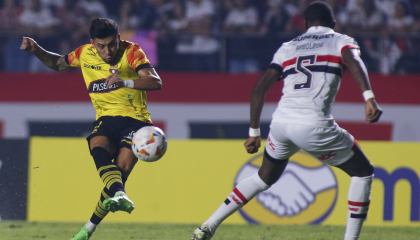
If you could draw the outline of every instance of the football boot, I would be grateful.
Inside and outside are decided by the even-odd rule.
[[[85,224],[79,231],[79,232],[74,235],[75,236],[70,239],[71,240],[88,240],[91,236],[93,232],[90,232],[87,228],[86,230]]]
[[[119,211],[123,211],[128,213],[131,214],[135,207],[134,203],[128,198],[126,194],[117,193],[114,197],[106,199],[103,201],[103,205],[106,210],[113,212]]]
[[[212,238],[212,234],[211,234],[209,226],[206,224],[202,224],[202,225],[194,230],[192,236],[191,240],[210,240]]]

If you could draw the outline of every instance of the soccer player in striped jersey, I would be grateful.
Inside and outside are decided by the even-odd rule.
[[[331,7],[325,3],[317,1],[310,4],[304,12],[305,22],[307,31],[302,35],[282,45],[275,54],[269,67],[260,79],[256,83],[251,96],[251,114],[249,138],[245,143],[245,147],[248,153],[256,153],[260,145],[260,117],[266,93],[274,83],[280,79],[284,79],[283,95],[273,115],[262,164],[258,173],[240,182],[213,215],[198,228],[194,230],[192,240],[208,240],[212,238],[221,222],[240,208],[260,192],[266,190],[280,178],[291,156],[301,149],[327,164],[340,168],[352,178],[348,194],[348,214],[346,231],[344,235],[344,240],[355,240],[359,238],[363,222],[366,218],[370,200],[370,194],[374,168],[368,159],[359,147],[355,138],[345,130],[339,127],[331,114],[332,106],[339,88],[344,67],[347,66],[361,90],[366,103],[365,107],[366,115],[365,120],[369,123],[377,122],[381,115],[382,111],[376,101],[370,85],[366,68],[359,56],[359,47],[356,41],[351,37],[334,32],[335,20]]]
[[[134,203],[128,198],[125,189],[125,183],[130,173],[138,160],[134,155],[131,149],[131,142],[133,134],[142,127],[153,125],[147,107],[146,91],[160,90],[162,85],[161,80],[139,45],[128,41],[120,40],[117,23],[110,19],[100,18],[91,21],[90,33],[91,37],[90,44],[84,45],[67,55],[63,56],[45,50],[32,39],[27,37],[23,38],[21,49],[33,53],[47,66],[55,70],[60,71],[80,66],[91,99],[96,112],[96,120],[93,124],[93,132],[87,138],[91,154],[93,158],[99,175],[105,185],[102,191],[92,217],[71,240],[88,240],[99,224],[109,211],[124,211],[130,213],[135,207]]]

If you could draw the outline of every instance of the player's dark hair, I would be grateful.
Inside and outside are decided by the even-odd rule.
[[[96,38],[101,39],[103,39],[113,35],[117,35],[118,33],[118,27],[117,23],[113,20],[108,18],[97,18],[93,20],[92,20],[89,32],[92,40]]]
[[[335,20],[334,14],[332,9],[327,3],[319,1],[317,1],[310,4],[309,5],[305,10],[303,15],[304,15],[306,21],[309,22],[313,23],[318,22],[324,25],[329,26],[333,24],[334,24]]]

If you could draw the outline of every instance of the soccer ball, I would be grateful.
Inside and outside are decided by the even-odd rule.
[[[138,130],[133,136],[132,142],[131,144],[134,155],[139,159],[146,162],[153,162],[158,160],[163,157],[166,151],[167,147],[167,140],[165,135],[161,129],[157,127],[153,126],[146,126]]]

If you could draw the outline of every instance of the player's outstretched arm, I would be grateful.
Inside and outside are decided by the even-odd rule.
[[[268,68],[264,74],[260,78],[255,85],[251,96],[250,119],[250,127],[254,129],[259,129],[260,125],[260,116],[263,108],[265,97],[267,92],[274,84],[280,77],[283,74],[277,70],[272,68]],[[260,136],[252,137],[250,136],[244,145],[248,153],[256,153],[261,145],[261,140]]]
[[[20,49],[34,54],[40,59],[43,64],[52,69],[59,71],[70,69],[71,67],[67,65],[66,60],[65,62],[64,56],[55,53],[49,52],[47,51],[40,46],[31,38],[27,37],[23,37],[22,45],[21,45]]]
[[[139,69],[138,73],[140,77],[139,79],[129,80],[123,80],[115,74],[110,75],[106,80],[106,84],[107,88],[112,85],[116,84],[120,87],[127,87],[136,89],[144,91],[148,91],[161,90],[162,86],[162,82],[159,76],[156,72],[154,68],[145,68],[140,70]]]
[[[159,90],[161,90],[162,86],[162,82],[159,76],[155,70],[154,68],[145,68],[140,70],[139,69],[138,73],[141,78],[137,80],[134,80],[134,88],[148,91]]]
[[[357,83],[362,92],[364,92],[371,89],[369,80],[367,70],[364,64],[359,55],[358,50],[354,49],[347,49],[343,51],[343,57],[348,66],[349,69],[354,79]],[[377,103],[372,93],[372,96],[366,100],[365,110],[366,114],[365,120],[369,123],[374,123],[378,121],[383,111],[382,110]]]

